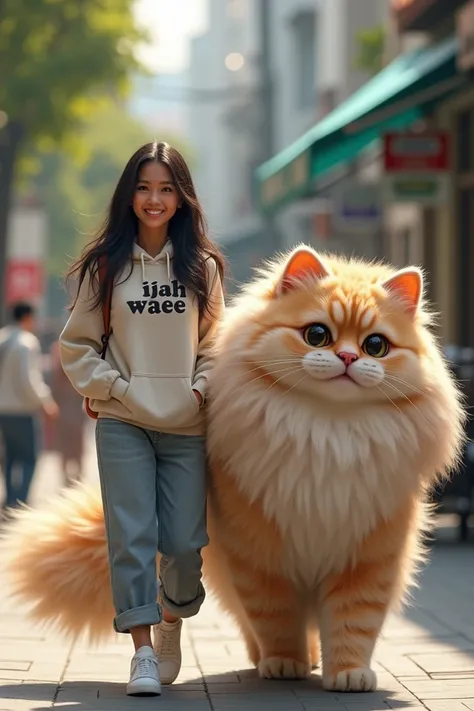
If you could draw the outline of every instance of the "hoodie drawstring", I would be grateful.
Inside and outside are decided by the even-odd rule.
[[[170,257],[168,252],[166,252],[167,268],[168,282],[171,283],[171,278],[170,261]]]
[[[142,272],[142,281],[144,282],[146,281],[145,270],[145,265],[144,252],[140,253],[140,257]]]
[[[140,257],[142,276],[142,281],[145,282],[146,280],[146,274],[145,263],[147,259],[147,256],[144,252],[140,252]],[[166,257],[167,273],[168,281],[170,284],[172,280],[171,277],[170,254],[166,250]],[[148,258],[152,263],[156,263],[157,259]]]

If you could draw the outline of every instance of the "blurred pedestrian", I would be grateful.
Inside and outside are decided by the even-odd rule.
[[[128,162],[117,186],[104,227],[70,272],[79,276],[79,291],[60,339],[62,366],[79,393],[90,399],[90,411],[98,413],[96,439],[110,560],[116,631],[131,634],[135,648],[127,694],[160,694],[160,679],[168,685],[176,679],[181,665],[180,638],[183,618],[197,615],[204,599],[201,550],[208,542],[206,523],[206,461],[204,404],[208,378],[212,370],[212,343],[224,305],[222,287],[223,260],[216,246],[207,237],[204,217],[188,167],[178,151],[164,143],[150,143],[140,148]],[[159,602],[157,586],[156,556],[161,552]],[[110,330],[104,329],[104,316],[111,314]],[[151,625],[156,634],[152,645]]]
[[[57,408],[49,388],[43,379],[40,342],[34,334],[35,326],[35,311],[33,306],[27,303],[17,303],[12,310],[13,324],[0,330],[0,430],[2,435],[4,452],[4,474],[6,489],[4,508],[15,507],[27,501],[35,470],[40,443],[39,415],[43,413],[49,417],[56,417]]]
[[[53,397],[59,408],[59,417],[55,420],[53,428],[53,449],[60,455],[64,486],[68,486],[82,480],[82,469],[84,449],[85,417],[83,399],[73,387],[65,374],[61,364],[59,346],[57,342],[51,347],[51,389]]]

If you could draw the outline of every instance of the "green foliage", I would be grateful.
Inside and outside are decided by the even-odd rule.
[[[356,37],[356,41],[358,45],[358,50],[355,63],[357,69],[368,72],[371,76],[377,73],[384,67],[384,53],[386,37],[386,31],[385,26],[382,25],[358,31]]]
[[[103,95],[104,89],[110,94],[120,95],[126,90],[128,73],[137,66],[133,54],[134,45],[145,38],[134,25],[132,14],[132,0],[0,0],[0,64],[2,75],[0,86],[0,106],[12,120],[22,124],[27,139],[50,139],[57,142],[69,128],[89,115]]]
[[[48,271],[51,275],[63,276],[72,258],[76,257],[93,232],[97,229],[103,219],[117,181],[130,156],[144,143],[153,139],[147,128],[134,120],[119,103],[109,105],[86,120],[81,130],[75,134],[75,141],[82,148],[73,156],[63,150],[36,154],[40,172],[22,186],[27,192],[34,190],[45,205],[48,223],[49,258]],[[174,137],[163,137],[189,158],[189,150]]]

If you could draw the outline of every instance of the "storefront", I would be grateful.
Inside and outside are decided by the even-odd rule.
[[[459,91],[464,79],[457,74],[457,39],[451,36],[432,45],[400,56],[298,140],[259,168],[257,172],[260,205],[263,212],[275,212],[298,198],[316,196],[341,168],[363,158],[366,151],[371,150],[387,131],[403,131],[426,119],[440,102]]]
[[[431,118],[430,124],[432,128],[446,131],[450,137],[451,159],[451,184],[447,204],[421,211],[421,230],[423,245],[423,262],[430,279],[430,296],[441,315],[439,332],[443,342],[463,349],[462,356],[467,360],[471,359],[470,349],[474,349],[474,106],[474,83],[472,79],[474,67],[474,0],[397,0],[395,8],[399,32],[422,31],[435,38],[450,33],[457,42],[456,71],[461,83],[458,91],[437,104]]]
[[[474,89],[464,92],[440,106],[434,118],[437,127],[448,131],[451,138],[452,154],[452,179],[449,204],[424,213],[424,263],[429,266],[435,304],[442,315],[440,332],[444,342],[464,347],[474,347],[474,256],[474,153]]]
[[[345,102],[339,106],[297,141],[257,170],[261,211],[276,214],[299,201],[310,200],[327,195],[326,186],[343,177],[350,166],[360,166],[369,152],[380,155],[383,137],[389,131],[443,131],[448,132],[451,164],[449,186],[444,200],[428,207],[416,198],[404,204],[384,204],[383,248],[385,256],[396,264],[422,263],[428,275],[428,295],[442,315],[438,328],[444,343],[474,348],[474,81],[474,0],[393,0],[394,21],[400,35],[411,32],[425,32],[426,47],[401,55]]]
[[[469,408],[474,407],[474,90],[474,0],[401,0],[407,7],[401,8],[398,25],[400,31],[421,30],[437,38],[443,33],[452,32],[457,40],[456,71],[464,82],[456,94],[445,98],[435,109],[432,119],[432,127],[447,132],[451,145],[451,184],[447,204],[422,212],[424,257],[423,261],[428,270],[431,283],[431,293],[440,316],[439,331],[448,357],[453,361]],[[443,509],[460,513],[460,534],[462,539],[467,537],[467,521],[469,513],[474,511],[474,451],[470,443],[464,453],[460,476],[454,477],[443,492]],[[474,422],[469,418],[467,425],[467,435],[472,442],[474,435]]]

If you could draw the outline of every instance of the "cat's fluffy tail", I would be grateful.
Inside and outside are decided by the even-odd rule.
[[[28,605],[32,619],[36,622],[55,627],[65,635],[74,638],[85,632],[91,643],[100,641],[112,633],[112,621],[114,614],[109,580],[108,557],[103,509],[99,491],[89,486],[80,485],[66,489],[43,509],[22,508],[14,513],[13,520],[5,526],[1,536],[0,549],[0,559],[13,598]]]

